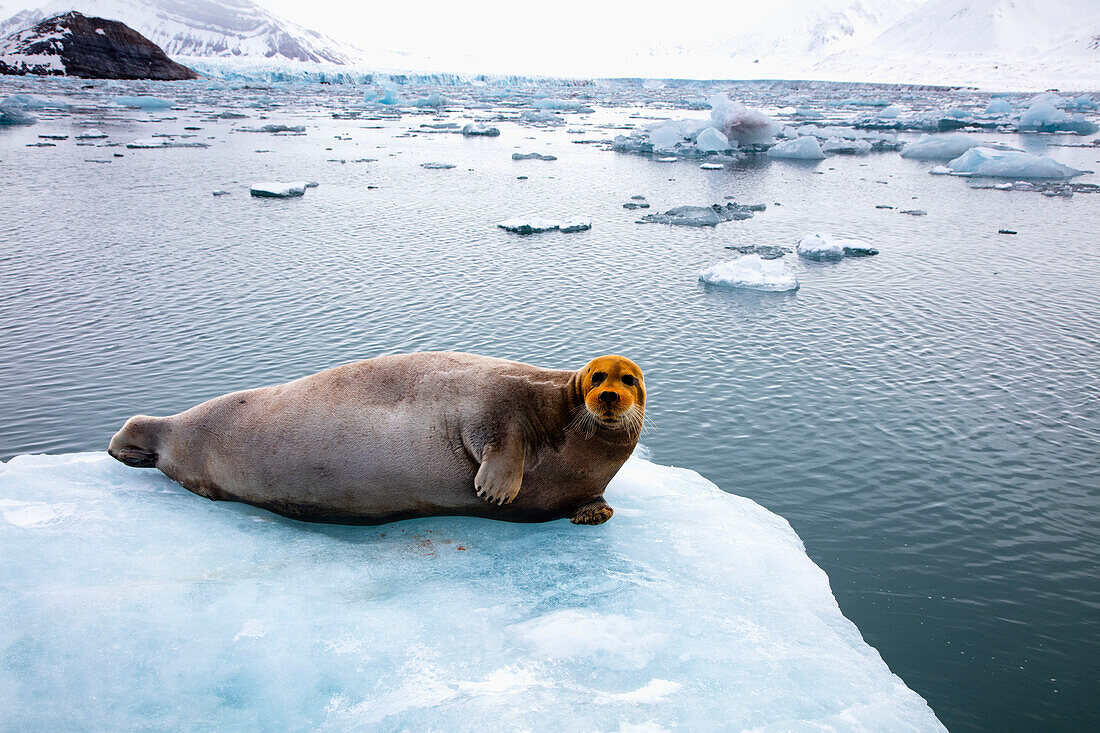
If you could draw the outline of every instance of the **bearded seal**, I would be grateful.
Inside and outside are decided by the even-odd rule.
[[[614,513],[603,497],[604,488],[635,449],[643,422],[646,394],[641,369],[629,359],[613,355],[596,358],[578,371],[545,369],[507,360],[454,352],[424,352],[378,357],[340,366],[284,384],[226,394],[169,417],[134,416],[113,436],[107,453],[130,467],[155,467],[189,490],[208,499],[244,502],[298,520],[344,524],[379,524],[409,518],[446,515],[474,516],[517,522],[541,522],[568,517],[575,524],[602,524]]]

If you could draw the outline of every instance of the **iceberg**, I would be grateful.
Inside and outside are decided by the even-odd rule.
[[[824,572],[813,563],[788,522],[748,499],[726,493],[693,472],[631,458],[607,488],[616,515],[601,527],[578,527],[566,522],[526,525],[465,518],[422,519],[375,527],[309,526],[243,504],[210,502],[189,493],[154,469],[128,469],[101,452],[56,456],[20,456],[0,465],[0,675],[5,725],[14,730],[263,729],[478,730],[489,721],[506,730],[617,731],[726,729],[944,731],[929,706],[894,674],[839,609]]]
[[[736,288],[775,292],[795,291],[800,287],[796,276],[787,269],[785,262],[781,259],[765,259],[757,254],[748,254],[731,261],[719,263],[703,271],[699,276],[700,281],[708,284]]]
[[[173,106],[175,102],[170,100],[151,96],[120,96],[112,99],[113,103],[120,106],[152,110],[167,109]]]
[[[712,109],[711,114],[712,125],[731,142],[736,142],[737,146],[763,144],[771,141],[780,129],[779,124],[761,111],[748,107],[742,103],[733,101],[724,94],[715,94],[707,100]]]
[[[295,181],[293,182],[261,182],[253,183],[250,187],[250,194],[254,197],[287,198],[304,196],[306,188],[313,187],[306,181]]]
[[[449,102],[447,98],[434,91],[425,97],[416,99],[411,102],[411,105],[417,107],[429,107],[433,108],[446,106]]]
[[[387,84],[382,84],[378,89],[364,94],[364,104],[369,105],[380,105],[389,106],[401,104],[401,98],[395,86]]]
[[[1038,156],[1019,151],[1006,151],[983,147],[975,147],[949,162],[948,167],[956,174],[965,174],[977,176],[1022,179],[1034,178],[1041,179],[1065,179],[1084,173],[1044,156]]]
[[[984,112],[987,115],[996,115],[998,116],[1011,114],[1013,110],[1012,106],[1006,99],[992,99],[988,104]]]
[[[769,157],[776,158],[811,160],[820,160],[826,158],[816,138],[812,136],[804,136],[794,139],[781,142],[769,149],[767,153]]]
[[[835,238],[828,234],[816,233],[804,237],[797,243],[796,252],[802,258],[818,261],[832,261],[839,260],[845,257],[857,257],[878,255],[878,250],[862,240],[855,239]]]
[[[947,134],[924,134],[917,141],[906,146],[901,154],[902,158],[925,160],[948,160],[956,158],[972,148],[983,147],[998,150],[1016,150],[1010,146],[1000,143],[979,140],[962,133],[949,133]]]

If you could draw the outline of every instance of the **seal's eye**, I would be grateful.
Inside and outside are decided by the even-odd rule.
[[[591,375],[591,381],[593,386],[599,385],[601,383],[607,378],[607,374],[602,372],[596,372]]]
[[[632,375],[628,374],[623,376],[621,380],[624,385],[629,386],[633,386],[637,384],[637,379]]]

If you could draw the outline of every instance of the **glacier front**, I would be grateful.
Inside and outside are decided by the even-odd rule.
[[[944,730],[928,706],[891,671],[836,606],[826,575],[811,561],[788,523],[750,500],[723,492],[693,472],[631,458],[606,491],[616,515],[603,527],[578,527],[565,522],[524,525],[465,518],[432,518],[373,527],[311,526],[240,504],[210,502],[189,493],[153,469],[129,469],[98,452],[57,456],[20,456],[0,465],[0,722],[5,729],[298,729],[469,730],[486,728],[555,730]]]

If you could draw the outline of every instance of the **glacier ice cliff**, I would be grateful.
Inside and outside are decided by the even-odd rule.
[[[562,522],[522,525],[465,518],[431,518],[368,528],[302,524],[242,504],[208,502],[186,491],[153,469],[128,469],[99,452],[56,456],[20,456],[0,465],[0,719],[10,729],[477,729],[488,722],[503,729],[584,730],[745,729],[944,730],[925,702],[896,677],[837,607],[824,572],[811,561],[789,523],[748,499],[725,493],[695,473],[631,458],[606,491],[617,513],[608,524],[593,529]]]

